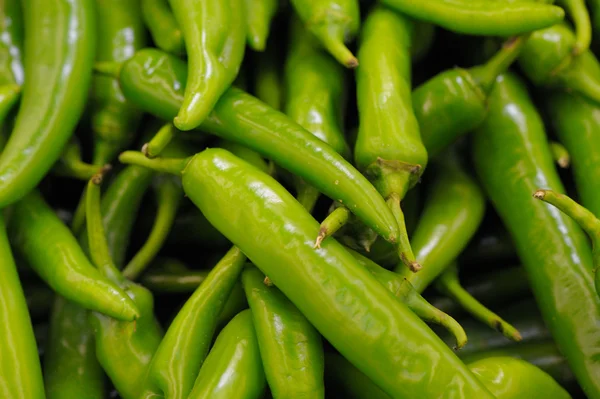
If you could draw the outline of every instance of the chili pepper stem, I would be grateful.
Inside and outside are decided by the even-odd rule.
[[[160,154],[167,146],[172,140],[177,132],[177,130],[172,123],[167,123],[161,128],[151,140],[142,147],[142,152],[149,158],[154,158]]]
[[[322,24],[316,24],[308,27],[311,32],[317,37],[328,52],[339,62],[346,67],[352,69],[358,67],[359,63],[357,59],[352,52],[348,49],[344,43],[345,31],[345,26],[342,24]]]
[[[321,223],[319,233],[314,246],[316,248],[320,248],[323,240],[332,235],[336,232],[342,227],[346,224],[350,217],[350,211],[345,206],[340,206],[327,216],[327,218]]]
[[[561,80],[568,83],[569,90],[577,92],[596,103],[600,104],[600,80],[595,73],[598,68],[598,62],[591,53],[587,52],[576,57],[566,57],[566,61],[553,71],[552,74],[561,76]],[[590,68],[589,63],[595,63],[595,68]]]
[[[507,338],[517,342],[522,340],[521,335],[517,329],[487,308],[462,287],[458,278],[458,268],[454,263],[437,279],[435,285],[437,289],[457,302],[468,312],[473,316],[487,325],[495,329],[501,333]]]
[[[555,161],[561,168],[565,169],[570,166],[570,155],[567,149],[561,144],[557,142],[553,141],[550,143],[550,147],[553,157]]]
[[[93,68],[94,72],[104,76],[111,77],[117,79],[119,78],[121,69],[124,63],[111,61],[107,61],[105,62],[98,62],[94,64]]]
[[[178,175],[182,173],[188,163],[193,157],[183,158],[184,159],[170,158],[159,158],[151,159],[146,157],[142,152],[132,151],[125,151],[119,155],[119,161],[125,164],[130,164],[142,166],[156,171]]]
[[[575,26],[575,35],[576,41],[573,50],[573,55],[576,56],[588,50],[591,43],[592,36],[592,32],[590,16],[584,0],[561,0],[560,2],[572,19]]]
[[[400,196],[396,193],[392,193],[386,201],[397,221],[399,227],[398,246],[399,256],[402,263],[408,267],[413,272],[418,272],[422,267],[416,260],[408,238],[405,221],[404,214],[402,211],[400,203]]]

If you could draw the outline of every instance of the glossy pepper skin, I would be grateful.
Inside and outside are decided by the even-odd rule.
[[[0,245],[2,277],[0,284],[0,349],[2,356],[0,363],[0,395],[7,399],[18,399],[22,398],[41,399],[45,398],[41,367],[37,351],[37,346],[23,291],[9,244],[3,217],[0,220]]]
[[[424,1],[402,0],[383,0],[382,3],[410,17],[432,23],[454,32],[476,35],[495,36],[508,36],[520,34],[551,26],[561,21],[564,16],[564,11],[560,8],[555,6],[530,2],[513,2],[503,1],[499,2],[480,0],[436,0]]]
[[[93,0],[63,0],[52,2],[41,0],[26,0],[22,2],[25,22],[25,53],[30,55],[25,59],[25,82],[21,104],[14,129],[0,157],[0,207],[4,207],[22,198],[37,185],[59,157],[81,116],[90,85],[95,46],[95,28]],[[63,70],[70,70],[67,75]]]
[[[91,122],[94,135],[94,149],[93,164],[100,165],[110,163],[117,154],[132,143],[143,114],[126,100],[117,81],[108,77],[94,74],[92,82],[91,97]],[[94,0],[97,21],[98,37],[96,49],[96,62],[122,62],[134,55],[136,51],[146,46],[147,42],[145,29],[141,14],[140,0]]]
[[[555,169],[541,120],[532,103],[522,82],[513,75],[507,74],[499,77],[490,97],[488,119],[474,134],[473,147],[473,157],[478,175],[489,197],[511,235],[529,278],[536,301],[560,351],[566,356],[573,371],[587,396],[591,398],[600,398],[600,361],[596,355],[600,349],[600,299],[594,289],[591,252],[584,235],[567,216],[551,206],[533,199],[531,194],[541,187],[562,192],[563,188]]]
[[[265,276],[256,267],[246,267],[242,275],[242,280],[251,311],[265,374],[273,398],[324,398],[323,372],[324,368],[323,350],[320,335],[296,307],[275,287],[264,284]]]
[[[238,89],[230,88],[225,93],[201,128],[222,138],[247,146],[301,177],[324,194],[343,204],[386,240],[393,242],[398,238],[397,222],[385,203],[374,187],[351,165],[330,147],[285,116]],[[123,65],[120,74],[120,84],[127,98],[138,105],[143,110],[166,120],[173,118],[182,102],[183,88],[186,84],[186,67],[184,62],[172,56],[153,49],[144,49]]]
[[[296,12],[306,27],[320,42],[325,49],[340,63],[349,68],[354,68],[358,66],[358,61],[346,46],[345,42],[353,39],[356,35],[360,26],[360,12],[358,0],[292,0],[291,2]]]
[[[266,47],[270,29],[271,22],[278,9],[279,0],[244,0],[246,13],[247,41],[248,45],[255,51],[264,51]]]
[[[208,116],[220,97],[236,78],[244,56],[246,32],[246,23],[244,19],[245,5],[243,0],[210,0],[199,2],[192,0],[169,0],[175,18],[182,30],[188,57],[188,72],[189,78],[185,87],[185,94],[177,116],[173,120],[176,127],[181,130],[191,130],[198,127]]]
[[[546,96],[546,106],[553,128],[560,141],[567,149],[571,157],[572,167],[578,194],[582,205],[592,212],[596,217],[600,217],[600,199],[598,195],[600,184],[600,107],[587,101],[579,96],[560,91],[555,91]]]
[[[21,86],[24,80],[23,55],[24,30],[21,0],[5,0],[0,6],[0,30],[2,33],[2,39],[0,42],[0,86],[15,84]]]
[[[561,399],[568,399],[572,397],[550,376],[540,369],[522,360],[509,357],[493,357],[476,361],[467,365],[470,369],[486,386],[498,399],[525,399],[533,397],[543,397]]]
[[[166,52],[178,55],[185,55],[185,44],[182,31],[178,24],[167,0],[141,0],[141,5],[142,17],[152,37],[153,41],[158,48]]]
[[[258,399],[263,396],[266,386],[266,382],[256,334],[253,323],[252,315],[250,310],[244,310],[234,317],[220,333],[203,366],[197,378],[192,391],[188,397],[190,399],[210,398],[219,399]]]
[[[12,245],[24,258],[40,277],[58,293],[67,298],[88,309],[104,313],[120,320],[133,320],[139,316],[138,309],[125,292],[105,278],[92,266],[75,238],[37,191],[33,191],[14,205],[9,226]]]
[[[188,196],[205,215],[207,219],[244,252],[248,257],[295,305],[330,343],[393,397],[434,396],[450,392],[461,392],[464,397],[492,397],[456,357],[423,322],[386,290],[335,240],[325,240],[319,250],[312,247],[320,226],[289,193],[271,177],[223,150],[208,149],[191,159],[183,172],[183,185]],[[269,225],[290,226],[273,235]],[[224,205],[234,198],[239,206],[233,209]],[[233,226],[241,224],[246,227],[243,232]],[[356,342],[361,342],[360,351],[356,347]]]

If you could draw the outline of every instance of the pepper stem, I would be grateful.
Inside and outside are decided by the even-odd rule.
[[[573,50],[573,55],[576,56],[588,50],[592,39],[592,32],[590,16],[584,0],[560,0],[561,5],[570,16],[575,26],[575,37],[576,41]]]
[[[178,175],[180,174],[188,163],[194,156],[181,159],[182,158],[162,158],[148,159],[142,152],[132,151],[125,151],[119,155],[119,161],[125,164],[130,164],[142,166],[159,172],[168,173]]]
[[[576,57],[567,57],[565,63],[560,65],[554,72],[555,76],[560,79],[561,85],[571,90],[580,94],[596,103],[600,103],[600,66],[598,61],[592,53],[588,51]]]
[[[314,246],[316,248],[320,248],[322,241],[336,232],[347,223],[351,215],[349,210],[344,206],[340,206],[330,213],[325,220],[321,223],[319,233]]]
[[[317,23],[307,28],[317,37],[328,52],[339,62],[347,68],[355,68],[359,65],[358,60],[350,50],[346,46],[344,42],[345,32],[345,24],[335,23]]]
[[[386,201],[396,220],[399,228],[398,245],[398,249],[399,257],[403,264],[405,265],[413,272],[419,271],[422,267],[416,260],[411,246],[409,240],[405,222],[404,214],[401,208],[400,201],[400,196],[393,192]]]
[[[172,123],[168,123],[163,126],[160,129],[151,140],[142,147],[142,152],[149,158],[154,158],[158,156],[168,145],[172,140],[178,131]]]
[[[454,300],[459,304],[468,312],[478,320],[502,333],[507,338],[519,342],[522,338],[518,330],[499,316],[487,308],[482,304],[460,285],[458,274],[458,269],[456,264],[452,264],[440,276],[435,283],[437,289]]]
[[[567,149],[561,144],[555,141],[552,141],[549,143],[551,152],[553,156],[554,160],[558,165],[561,168],[565,169],[569,167],[570,163],[570,155]]]
[[[116,79],[119,79],[121,70],[123,64],[122,62],[106,61],[104,62],[99,62],[95,63],[93,67],[93,71],[98,74]]]

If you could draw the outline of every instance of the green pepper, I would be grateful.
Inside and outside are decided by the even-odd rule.
[[[219,335],[205,362],[198,375],[193,389],[188,398],[195,399],[210,397],[216,399],[257,399],[262,397],[266,387],[266,383],[259,348],[250,310],[244,310],[232,319]]]
[[[600,300],[594,288],[591,253],[584,235],[569,218],[550,206],[536,201],[531,194],[540,187],[563,192],[563,188],[554,166],[541,119],[530,99],[523,83],[513,75],[507,74],[499,77],[490,97],[488,118],[474,134],[473,159],[481,181],[502,220],[510,233],[527,274],[536,300],[559,349],[567,358],[570,366],[588,397],[595,398],[600,397],[600,364],[595,355],[600,349],[599,331],[600,321]]]
[[[93,77],[91,93],[91,123],[94,136],[94,146],[93,163],[97,165],[103,165],[112,161],[115,156],[132,143],[143,114],[124,98],[117,82],[108,77],[97,75]],[[97,21],[98,37],[96,52],[96,62],[103,62],[111,61],[122,62],[133,56],[138,49],[146,46],[146,34],[141,14],[140,0],[95,0],[95,8]]]
[[[0,374],[2,378],[0,382],[0,392],[2,397],[8,399],[35,398],[44,398],[44,386],[34,333],[22,288],[9,244],[3,218],[0,218],[0,245],[2,277],[0,281],[0,351],[2,355],[0,363]]]
[[[410,17],[432,23],[454,32],[476,35],[499,36],[508,36],[526,33],[551,26],[561,21],[564,16],[564,12],[560,7],[532,2],[523,2],[519,3],[504,1],[470,0],[429,0],[425,1],[403,0],[383,0],[382,3]]]
[[[255,51],[264,51],[266,47],[267,41],[270,31],[271,22],[277,11],[279,0],[244,0],[246,13],[247,41],[248,45]]]
[[[169,0],[175,18],[182,30],[189,62],[188,69],[189,80],[185,86],[185,93],[178,113],[173,122],[178,129],[186,131],[198,127],[208,116],[220,97],[236,78],[244,55],[246,31],[246,23],[244,19],[244,4],[242,0],[207,0],[200,2],[193,0]]]
[[[17,0],[4,0],[0,6],[0,30],[2,33],[2,39],[0,42],[0,86],[10,85],[15,84],[20,86],[24,83],[23,57],[23,35],[24,31],[23,26],[23,15],[21,1]]]
[[[253,266],[245,269],[242,275],[243,284],[251,311],[265,374],[273,398],[324,398],[323,371],[323,350],[320,335],[315,329],[293,304],[275,287],[269,287],[264,282],[265,276]]]
[[[498,399],[525,399],[533,397],[543,397],[561,399],[570,399],[571,397],[554,379],[542,370],[527,362],[522,360],[509,357],[492,357],[473,362],[468,364],[469,368],[486,386]]]
[[[398,236],[397,222],[384,201],[367,179],[330,147],[285,116],[238,89],[230,88],[223,95],[210,116],[201,128],[222,138],[245,145],[304,179],[324,194],[346,206],[370,227],[388,241],[395,242]],[[153,49],[146,49],[140,51],[120,68],[119,79],[125,96],[145,111],[167,120],[172,119],[181,104],[183,88],[186,82],[186,64],[172,56]]]
[[[178,24],[167,0],[140,0],[143,20],[151,35],[154,42],[158,48],[166,52],[182,56],[185,52],[185,46],[183,34]]]
[[[290,299],[324,337],[356,366],[392,396],[436,396],[460,391],[466,397],[486,398],[491,396],[458,359],[422,321],[394,297],[335,240],[327,240],[319,250],[312,247],[320,226],[302,206],[273,178],[222,149],[208,149],[185,161],[171,162],[155,159],[149,162],[179,174],[183,168],[183,187],[188,196],[214,226],[243,251],[254,264]],[[271,234],[274,226],[287,226],[277,234]],[[129,157],[126,153],[121,155],[122,161]],[[235,207],[228,206],[233,202],[237,203]]]
[[[30,55],[25,60],[25,82],[21,104],[16,120],[14,129],[0,157],[0,208],[12,203],[23,197],[37,185],[58,159],[82,114],[91,78],[95,46],[95,31],[94,8],[91,0],[73,0],[66,2],[48,2],[44,0],[23,0],[25,28],[25,53]]]
[[[360,23],[360,13],[358,0],[292,0],[291,2],[296,12],[306,27],[320,42],[325,49],[340,63],[349,68],[356,68],[358,65],[358,61],[351,51],[346,47],[345,42],[353,39],[356,35],[359,29]]]

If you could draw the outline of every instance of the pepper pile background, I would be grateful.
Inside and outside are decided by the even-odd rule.
[[[600,1],[424,0],[292,0],[4,0],[0,5],[0,207],[4,210],[0,222],[0,397],[5,398],[400,398],[600,398],[600,150],[600,65],[595,54],[600,26]]]

